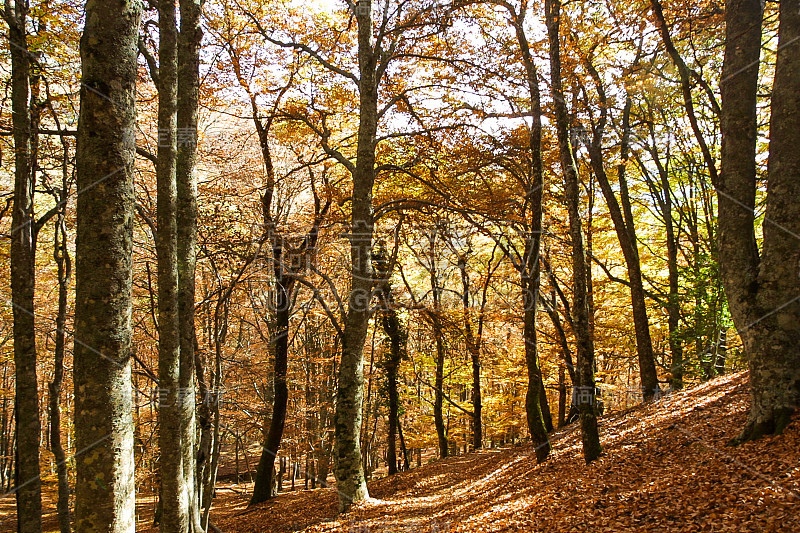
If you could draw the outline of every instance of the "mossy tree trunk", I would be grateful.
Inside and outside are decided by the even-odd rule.
[[[36,146],[37,112],[31,86],[32,70],[27,31],[29,2],[17,0],[12,8],[7,2],[2,14],[8,26],[8,37],[11,60],[11,89],[12,125],[15,155],[14,160],[14,186],[10,257],[15,376],[15,417],[16,443],[14,469],[14,478],[19,532],[40,532],[42,507],[39,457],[39,446],[41,427],[39,409],[34,301],[35,281],[36,223],[34,217],[34,195],[36,164]]]
[[[136,120],[137,45],[142,3],[129,0],[89,0],[86,5],[86,20],[81,45],[82,70],[81,99],[77,143],[77,214],[74,376],[75,412],[75,447],[83,452],[76,455],[75,529],[80,532],[133,533],[135,529],[135,509],[131,366],[131,303],[134,194],[133,186]]]
[[[196,467],[196,423],[195,348],[196,341],[195,326],[195,281],[197,234],[197,158],[199,90],[199,53],[202,37],[200,22],[202,0],[180,0],[180,29],[177,39],[177,81],[178,93],[177,106],[176,203],[178,282],[179,287],[178,304],[180,343],[179,389],[183,392],[179,399],[183,483],[188,493],[191,528],[196,532],[202,531],[199,513],[200,509]]]
[[[796,348],[800,342],[800,248],[796,239],[800,231],[800,128],[800,0],[781,1],[779,7],[779,41],[771,108],[767,195],[762,250],[757,246],[755,220],[757,176],[756,169],[758,66],[760,61],[762,5],[758,0],[732,0],[726,3],[726,38],[722,82],[722,167],[717,186],[719,202],[719,252],[722,277],[734,322],[744,343],[750,369],[751,397],[750,413],[745,427],[735,443],[756,439],[763,435],[782,432],[800,403],[800,357]]]

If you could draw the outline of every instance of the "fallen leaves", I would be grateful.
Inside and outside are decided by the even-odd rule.
[[[649,531],[800,531],[800,424],[795,420],[781,436],[769,437],[733,448],[725,445],[745,423],[748,397],[746,374],[727,376],[624,413],[601,418],[601,434],[606,454],[588,467],[580,454],[580,436],[572,426],[553,435],[554,453],[547,462],[537,466],[532,446],[484,451],[446,459],[369,484],[373,499],[359,505],[347,515],[336,517],[336,495],[333,488],[283,494],[267,504],[246,511],[244,498],[222,491],[212,519],[224,533],[275,531],[390,533],[472,532]]]

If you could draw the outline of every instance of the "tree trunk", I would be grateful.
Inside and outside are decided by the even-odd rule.
[[[800,227],[800,153],[797,149],[800,133],[800,3],[794,0],[781,2],[778,52],[772,98],[766,212],[763,228],[763,253],[759,256],[755,235],[756,164],[755,160],[757,133],[756,110],[761,33],[762,4],[757,0],[732,0],[727,3],[725,57],[722,83],[722,170],[718,184],[720,236],[719,249],[722,276],[732,315],[744,343],[750,369],[751,397],[750,411],[746,425],[736,442],[756,439],[765,434],[781,433],[800,403],[800,361],[796,348],[800,342],[800,305],[796,296],[800,289],[797,267],[800,262],[800,250],[796,240]]]
[[[182,423],[181,417],[185,394],[180,388],[180,325],[178,313],[177,214],[176,156],[177,148],[177,28],[175,2],[171,0],[159,0],[159,72],[157,80],[159,100],[158,113],[157,194],[157,222],[156,243],[158,274],[158,286],[159,422],[160,471],[162,516],[159,525],[162,532],[184,533],[189,527],[188,503],[189,499],[183,476],[183,454],[181,445]]]
[[[466,256],[458,256],[458,267],[460,271],[462,284],[462,303],[464,315],[465,341],[468,354],[470,358],[472,374],[471,399],[473,410],[470,422],[471,427],[473,450],[481,449],[483,440],[482,427],[482,405],[481,382],[481,357],[480,359],[483,312],[486,305],[481,306],[477,336],[473,328],[470,300],[469,296],[470,282],[467,270],[467,261]],[[487,283],[491,276],[487,276]],[[485,304],[485,297],[483,303]]]
[[[587,270],[580,213],[580,195],[579,180],[570,142],[568,116],[561,78],[560,41],[560,0],[546,0],[545,7],[550,53],[550,60],[555,116],[561,166],[565,179],[565,194],[569,215],[570,238],[572,247],[573,293],[573,313],[574,331],[577,347],[577,374],[581,394],[578,394],[578,407],[580,414],[584,459],[588,463],[598,458],[602,452],[599,438],[595,408],[594,355],[594,348],[590,330],[587,296],[586,274]]]
[[[724,375],[726,371],[727,351],[727,333],[723,325],[719,332],[714,368],[716,375]]]
[[[75,529],[82,532],[131,533],[135,530],[135,508],[131,368],[131,300],[134,199],[133,182],[135,152],[137,48],[141,3],[123,0],[88,0],[86,7],[86,21],[81,46],[82,69],[81,102],[77,142],[77,223],[74,373],[75,423],[75,448],[82,451],[76,458],[76,486]]]
[[[288,365],[289,322],[291,311],[291,295],[293,283],[286,272],[283,255],[282,236],[275,235],[273,246],[273,264],[275,280],[276,313],[275,334],[273,339],[275,354],[274,381],[274,400],[270,425],[257,470],[253,493],[249,505],[253,505],[268,500],[276,494],[272,493],[274,465],[284,430],[287,411],[288,399],[287,373]]]
[[[378,246],[372,255],[373,267],[376,276],[377,292],[381,307],[383,329],[389,342],[390,347],[388,356],[383,365],[385,369],[387,378],[387,390],[389,405],[387,451],[388,475],[397,474],[397,449],[396,444],[399,427],[399,411],[398,370],[405,353],[406,335],[395,307],[390,280],[392,265],[384,247]]]
[[[672,197],[667,173],[663,172],[661,177],[662,185],[662,194],[664,199],[663,212],[667,250],[669,293],[667,303],[669,339],[671,358],[671,387],[675,390],[681,390],[683,386],[684,365],[682,340],[680,338],[680,326],[681,314],[679,284],[678,255],[678,240],[675,234],[674,221],[672,213]]]
[[[180,411],[183,482],[188,493],[191,528],[197,533],[202,533],[199,511],[199,495],[196,474],[196,426],[195,346],[196,342],[195,321],[195,285],[197,230],[197,163],[200,49],[202,34],[200,26],[201,0],[180,0],[180,29],[177,39],[177,85],[178,89],[177,112],[177,137],[176,172],[177,200],[176,204],[178,281],[179,286],[178,307],[180,338],[180,354],[179,387],[182,391]]]
[[[403,458],[403,470],[408,470],[410,467],[408,455],[408,451],[404,437],[402,429],[402,425],[399,418],[398,419],[397,429],[400,441],[401,451]]]
[[[436,233],[430,236],[430,277],[433,301],[433,308],[429,314],[431,322],[436,348],[434,398],[434,421],[437,437],[440,458],[446,458],[449,453],[449,446],[443,411],[444,391],[444,368],[446,353],[444,342],[444,334],[440,314],[440,306],[441,290],[439,286],[438,273],[436,265],[437,260],[435,248]]]
[[[387,452],[388,474],[392,475],[397,473],[397,458],[396,447],[398,416],[398,404],[397,367],[392,360],[386,367],[388,388],[389,404],[388,436],[387,447]]]
[[[17,1],[13,8],[6,4],[4,15],[9,28],[8,34],[12,73],[11,86],[12,112],[12,125],[15,151],[14,188],[10,254],[15,376],[15,417],[17,444],[15,451],[14,481],[17,508],[18,532],[40,532],[42,511],[39,448],[41,428],[39,409],[34,303],[35,287],[36,222],[34,218],[34,193],[36,164],[36,105],[31,90],[31,54],[28,49],[27,32],[28,1]]]
[[[343,337],[335,416],[335,473],[339,498],[339,512],[346,512],[353,504],[369,497],[361,459],[362,402],[364,393],[363,352],[368,325],[373,278],[371,264],[373,225],[372,191],[375,178],[378,112],[378,85],[377,66],[380,58],[372,47],[373,28],[371,0],[361,0],[356,10],[358,28],[359,96],[359,126],[357,140],[357,160],[352,172],[353,184],[351,226],[351,287]]]
[[[542,109],[537,70],[525,31],[526,8],[522,5],[519,14],[509,9],[525,69],[527,86],[530,100],[531,124],[528,137],[530,154],[530,166],[527,170],[524,204],[529,211],[526,215],[524,256],[519,266],[522,290],[523,318],[523,337],[525,345],[525,356],[528,381],[525,403],[528,429],[536,450],[537,461],[542,463],[549,455],[551,448],[541,407],[542,379],[538,356],[538,343],[536,326],[540,276],[539,256],[541,247],[542,225],[542,204],[544,181],[541,145],[542,135]]]
[[[588,67],[596,81],[601,105],[601,118],[599,124],[595,129],[589,151],[591,165],[607,204],[627,267],[629,282],[642,390],[644,400],[649,401],[658,394],[659,388],[644,291],[637,240],[625,173],[628,149],[631,100],[627,99],[623,115],[623,125],[621,155],[621,162],[618,168],[618,177],[620,192],[620,201],[618,201],[605,170],[602,143],[607,115],[607,98],[600,78],[592,65],[587,62]]]
[[[554,429],[551,410],[550,411],[549,403],[543,381],[542,380],[540,387],[540,400],[539,400],[542,416],[546,431],[549,433]]]
[[[558,389],[559,393],[558,410],[558,427],[560,428],[564,426],[566,422],[566,394],[565,371],[566,370],[563,364],[559,366],[559,382]]]

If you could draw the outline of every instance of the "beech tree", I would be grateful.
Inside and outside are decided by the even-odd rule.
[[[181,533],[189,529],[189,495],[183,472],[182,431],[181,417],[184,391],[180,389],[180,351],[181,343],[179,311],[177,238],[177,184],[176,180],[177,132],[177,92],[178,80],[177,25],[175,0],[163,0],[158,3],[159,37],[159,62],[156,80],[158,92],[158,148],[156,169],[157,189],[157,220],[156,243],[158,274],[158,343],[160,480],[161,484],[160,498],[161,512],[159,523],[161,531]]]
[[[386,373],[388,401],[389,405],[387,445],[387,459],[389,475],[397,473],[398,456],[396,444],[398,433],[401,435],[399,411],[400,407],[400,397],[398,389],[398,381],[399,367],[403,359],[407,358],[406,345],[408,336],[397,310],[397,307],[390,278],[397,259],[398,240],[391,256],[383,243],[378,242],[372,255],[373,263],[376,279],[376,291],[380,306],[381,324],[389,345],[388,353],[383,364]],[[409,464],[405,447],[402,445],[403,460],[406,470]]]
[[[569,118],[561,76],[560,31],[561,4],[559,0],[547,0],[545,6],[548,35],[552,94],[561,170],[564,175],[565,195],[569,216],[569,234],[572,252],[573,302],[573,329],[576,341],[577,355],[577,407],[580,414],[580,419],[584,458],[588,463],[598,458],[602,452],[598,434],[596,404],[596,386],[594,378],[594,347],[589,321],[586,254],[580,212],[580,195],[579,178],[571,144]]]
[[[559,427],[578,420],[586,463],[599,458],[602,408],[615,414],[602,444],[629,455],[627,422],[677,432],[691,444],[698,417],[663,410],[723,390],[740,399],[742,373],[628,414],[615,415],[664,392],[658,383],[693,386],[718,374],[751,370],[750,415],[735,444],[784,431],[800,405],[800,295],[800,182],[800,1],[729,0],[726,12],[714,4],[648,1],[638,4],[517,0],[363,0],[306,3],[235,0],[204,0],[87,0],[8,0],[0,8],[8,39],[0,62],[8,93],[0,103],[0,328],[0,485],[16,498],[17,530],[37,533],[56,521],[43,502],[56,502],[60,531],[130,532],[154,517],[164,531],[203,533],[269,512],[262,502],[297,487],[304,464],[305,489],[325,486],[332,466],[337,485],[341,513],[368,497],[367,480],[483,447],[521,445],[518,450],[483,451],[376,484],[383,495],[410,479],[429,477],[431,503],[456,520],[445,475],[462,466],[492,495],[500,479],[517,477],[520,458],[531,474],[553,468],[529,463],[569,459],[551,450],[576,443],[566,429],[551,441],[550,405],[557,400]],[[369,505],[359,518],[376,522],[406,509]],[[217,510],[252,491],[251,510],[242,515]],[[703,438],[719,443],[737,435],[719,421]],[[618,518],[594,509],[578,510],[599,521]],[[766,499],[775,502],[790,481],[787,476]],[[735,451],[738,458],[765,445],[755,443]],[[726,421],[740,415],[728,401]],[[74,256],[77,288],[69,290]],[[201,55],[202,29],[211,34]],[[488,461],[507,466],[484,471]]]
[[[134,207],[133,170],[136,147],[135,141],[138,26],[141,15],[141,3],[129,0],[87,0],[84,36],[81,41],[82,75],[80,112],[77,142],[77,219],[74,375],[76,449],[82,452],[76,455],[75,530],[81,532],[134,532],[135,509],[131,372],[131,318],[132,238]]]
[[[651,400],[660,390],[655,364],[655,359],[645,296],[639,249],[626,172],[626,164],[629,158],[631,100],[627,97],[623,112],[620,148],[620,162],[617,168],[617,184],[620,192],[618,200],[606,170],[603,143],[608,121],[609,105],[606,89],[599,73],[592,63],[591,58],[584,58],[584,64],[591,77],[598,95],[599,105],[599,117],[593,125],[591,140],[587,146],[592,170],[599,184],[610,214],[626,265],[631,296],[631,305],[635,331],[642,393],[645,401]],[[639,61],[638,56],[634,63]]]
[[[751,402],[748,420],[736,442],[752,441],[766,434],[781,433],[800,404],[800,358],[796,347],[800,344],[800,248],[797,241],[800,230],[800,49],[800,1],[780,1],[777,59],[771,99],[770,135],[765,218],[763,224],[763,240],[760,249],[756,238],[756,203],[757,175],[756,168],[758,68],[761,48],[762,4],[759,0],[729,0],[726,4],[726,28],[725,57],[721,82],[722,101],[721,126],[723,136],[721,173],[716,184],[719,202],[719,251],[722,276],[735,324],[745,346],[750,370]]]
[[[177,104],[176,203],[178,285],[178,307],[180,342],[179,390],[183,391],[180,397],[182,471],[189,501],[190,524],[196,533],[202,532],[208,525],[200,523],[200,496],[197,472],[196,420],[195,353],[196,338],[195,325],[195,283],[197,236],[197,170],[198,118],[200,75],[200,50],[202,37],[201,18],[203,0],[179,0],[180,18],[180,30],[177,37]]]
[[[361,452],[362,403],[364,394],[363,352],[370,316],[374,281],[371,260],[374,227],[373,188],[379,170],[393,167],[389,165],[376,165],[376,150],[380,140],[414,133],[390,133],[385,137],[378,137],[378,124],[396,105],[408,101],[408,96],[414,89],[413,85],[389,93],[384,87],[390,78],[398,74],[390,69],[390,63],[417,58],[412,48],[423,43],[430,35],[425,32],[414,33],[432,23],[430,19],[439,4],[409,5],[346,0],[349,20],[354,23],[355,36],[345,36],[346,31],[331,30],[342,39],[352,39],[356,57],[346,58],[357,64],[357,70],[349,70],[328,57],[323,48],[317,49],[296,40],[281,40],[276,33],[266,30],[254,14],[246,13],[261,35],[274,45],[295,50],[310,57],[325,70],[355,87],[358,104],[358,124],[353,154],[332,143],[332,132],[326,121],[328,114],[324,109],[314,118],[295,109],[287,113],[289,118],[303,122],[317,135],[326,154],[341,164],[351,177],[352,187],[348,236],[350,244],[351,273],[342,338],[342,355],[336,400],[334,456],[340,511],[346,511],[352,504],[368,497]],[[383,99],[387,105],[379,107]]]
[[[15,154],[14,161],[14,188],[11,239],[11,280],[15,374],[15,425],[17,439],[15,461],[15,493],[17,504],[18,532],[41,532],[41,486],[39,460],[40,428],[34,302],[35,280],[35,262],[37,223],[34,217],[34,193],[37,158],[38,129],[39,125],[37,106],[31,84],[33,76],[31,55],[28,45],[28,18],[29,4],[27,0],[16,0],[13,7],[6,1],[2,14],[9,28],[8,39],[12,65],[11,95],[12,101],[12,124]]]
[[[514,229],[523,244],[518,247],[503,236],[496,242],[508,256],[520,276],[523,330],[522,334],[525,344],[525,357],[528,380],[525,403],[528,430],[536,447],[537,461],[542,462],[548,457],[551,449],[548,436],[552,423],[542,378],[538,346],[537,325],[540,285],[540,257],[543,229],[543,199],[545,187],[542,142],[542,122],[543,110],[535,52],[529,39],[527,25],[533,9],[528,0],[516,3],[505,0],[462,0],[455,5],[486,4],[498,9],[513,33],[514,55],[518,56],[522,73],[520,82],[523,102],[519,107],[513,106],[509,117],[531,117],[521,128],[524,139],[519,147],[498,141],[502,147],[499,153],[494,155],[494,163],[514,177],[520,188],[518,201],[520,221]],[[511,95],[502,93],[502,98],[513,102]],[[482,30],[491,35],[493,27]],[[480,417],[480,408],[476,412]]]

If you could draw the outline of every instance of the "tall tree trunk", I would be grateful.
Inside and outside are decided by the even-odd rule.
[[[397,373],[397,366],[390,361],[386,368],[387,374],[387,391],[389,399],[389,412],[387,446],[387,452],[388,474],[393,475],[397,473],[397,431],[399,415],[398,400]]]
[[[584,458],[588,463],[598,458],[602,452],[599,438],[595,408],[596,392],[594,377],[594,348],[590,330],[587,296],[586,271],[586,261],[580,212],[580,194],[579,179],[570,141],[568,115],[562,84],[560,50],[560,0],[546,0],[545,7],[550,53],[550,61],[556,125],[561,167],[565,178],[565,194],[569,215],[570,236],[572,247],[573,285],[573,326],[577,347],[577,372],[580,391],[577,400],[580,416]]]
[[[183,533],[189,529],[188,495],[183,474],[183,453],[181,445],[183,404],[186,394],[180,387],[180,325],[178,313],[177,214],[176,156],[177,150],[177,24],[174,0],[159,0],[159,72],[157,81],[159,98],[158,116],[157,193],[157,222],[156,243],[158,270],[159,434],[160,457],[159,462],[161,487],[160,498],[162,513],[159,525],[162,532]]]
[[[15,376],[15,418],[17,441],[15,456],[15,491],[19,532],[41,532],[41,488],[39,458],[39,442],[41,430],[38,393],[34,303],[35,283],[36,222],[34,218],[34,196],[36,161],[36,105],[31,88],[32,70],[27,38],[28,1],[16,1],[13,8],[6,2],[4,16],[9,28],[8,36],[12,67],[11,93],[12,101],[12,124],[15,154],[14,189],[10,254]]]
[[[538,343],[536,326],[540,280],[539,256],[541,247],[542,225],[542,204],[544,181],[541,146],[542,132],[542,109],[537,70],[525,31],[526,8],[524,2],[518,13],[509,9],[521,54],[530,98],[531,122],[529,133],[530,165],[526,179],[524,206],[526,206],[525,239],[524,256],[521,261],[520,270],[523,310],[523,337],[525,345],[525,356],[528,381],[525,402],[528,429],[536,450],[537,461],[542,463],[549,455],[551,447],[547,433],[547,425],[541,408],[542,378],[538,355]]]
[[[800,1],[781,1],[778,51],[771,105],[770,141],[766,213],[763,228],[763,251],[760,257],[755,237],[756,155],[757,126],[756,109],[761,33],[762,5],[758,0],[732,0],[727,2],[725,56],[722,81],[722,170],[718,184],[720,237],[719,250],[722,276],[735,324],[743,340],[750,368],[751,402],[748,420],[737,442],[756,439],[765,434],[781,433],[800,403],[800,359],[796,348],[800,342],[800,279],[797,274],[800,254],[796,236],[800,231],[800,153],[797,149],[800,135]]]
[[[131,533],[135,530],[135,510],[131,365],[131,303],[134,196],[133,186],[136,113],[137,46],[141,4],[127,0],[89,0],[86,5],[86,21],[81,44],[82,72],[81,99],[77,144],[77,213],[75,336],[74,358],[75,448],[82,451],[76,458],[76,486],[75,529],[82,532]]]
[[[299,248],[295,249],[286,243],[286,236],[278,229],[278,224],[272,214],[277,182],[271,153],[269,136],[275,113],[265,121],[260,118],[256,97],[236,67],[240,83],[247,91],[250,97],[254,123],[258,134],[267,180],[266,188],[261,198],[264,231],[268,241],[272,243],[272,262],[275,296],[275,334],[269,343],[274,348],[275,362],[273,377],[274,398],[269,427],[259,463],[250,506],[273,497],[274,464],[284,431],[288,401],[287,373],[288,361],[289,324],[292,308],[292,297],[297,265],[304,266],[314,255],[320,225],[330,206],[330,198],[323,206],[312,181],[315,211],[314,221]],[[232,50],[231,55],[238,61]]]
[[[622,120],[620,162],[617,168],[617,174],[620,197],[618,201],[605,169],[602,143],[608,119],[608,100],[603,80],[588,57],[583,61],[596,87],[600,104],[600,117],[594,129],[591,142],[588,146],[591,167],[597,179],[607,204],[627,267],[641,382],[641,388],[645,402],[651,400],[659,391],[652,340],[649,329],[649,324],[634,219],[628,189],[626,171],[629,154],[631,99],[626,97]],[[633,64],[639,63],[638,55]]]
[[[358,27],[359,97],[359,122],[356,163],[352,171],[353,183],[351,225],[351,287],[343,337],[335,416],[335,473],[339,498],[339,512],[346,512],[353,504],[369,497],[361,459],[362,402],[364,393],[363,352],[367,332],[373,279],[371,264],[373,225],[372,191],[375,178],[378,112],[378,86],[377,63],[380,58],[372,46],[373,29],[371,0],[360,0],[356,9]]]
[[[649,169],[645,166],[640,157],[636,157],[637,163],[649,187],[653,201],[661,215],[664,225],[667,254],[668,280],[668,293],[666,302],[671,360],[670,372],[671,376],[670,385],[673,390],[683,389],[684,361],[680,327],[681,317],[681,305],[679,289],[679,271],[678,266],[679,238],[676,234],[676,222],[673,213],[673,193],[667,168],[662,163],[656,146],[652,145],[646,148],[650,154],[658,173],[658,180],[652,179]],[[650,134],[654,135],[653,121],[649,120]]]
[[[180,0],[180,29],[177,39],[177,143],[176,167],[177,200],[176,204],[178,281],[179,286],[178,307],[180,338],[180,354],[179,387],[182,391],[180,408],[183,481],[188,493],[191,526],[195,533],[202,533],[199,511],[199,489],[196,477],[196,426],[195,346],[196,342],[195,321],[195,285],[197,230],[197,164],[200,48],[202,37],[200,22],[202,0]]]
[[[339,336],[335,336],[334,345],[331,355],[332,362],[330,370],[326,369],[324,373],[325,378],[319,394],[320,410],[320,416],[317,452],[317,470],[316,477],[321,488],[328,488],[327,478],[330,472],[333,443],[332,438],[335,432],[334,419],[330,410],[335,394],[334,385],[336,373],[336,359],[335,354],[338,349]]]
[[[589,151],[591,165],[607,204],[627,268],[629,282],[642,390],[644,401],[651,401],[658,393],[659,387],[648,317],[636,234],[626,177],[626,164],[628,157],[631,99],[627,99],[623,114],[621,161],[618,167],[618,180],[620,192],[619,202],[605,170],[602,144],[607,118],[607,98],[600,76],[588,60],[587,65],[595,81],[599,95],[601,108],[601,117],[598,125],[595,129]]]
[[[672,213],[672,194],[669,183],[668,174],[659,168],[661,175],[663,203],[663,216],[665,223],[665,235],[667,247],[668,274],[669,290],[667,304],[669,339],[671,358],[671,387],[675,390],[681,390],[683,386],[684,365],[683,354],[683,344],[680,338],[680,326],[681,314],[679,284],[678,255],[678,240],[675,233],[675,225]]]
[[[291,300],[292,282],[285,269],[284,249],[281,235],[273,234],[273,265],[275,280],[275,320],[275,332],[273,340],[275,355],[274,380],[274,399],[269,428],[257,470],[253,494],[250,501],[250,505],[262,502],[274,496],[273,490],[274,462],[278,452],[285,425],[288,401],[287,373],[288,363],[289,322],[291,311]],[[267,200],[264,200],[266,211],[270,208]]]
[[[218,299],[213,315],[213,331],[214,369],[210,373],[209,385],[205,383],[202,366],[198,364],[197,374],[200,391],[203,395],[203,403],[199,413],[199,417],[201,429],[201,444],[198,451],[203,457],[198,459],[198,464],[203,467],[198,469],[202,485],[199,489],[201,497],[199,501],[202,509],[201,526],[206,531],[209,526],[211,507],[213,500],[221,448],[220,437],[220,405],[222,390],[222,350],[227,337],[229,316],[229,299],[237,281],[233,280]],[[239,272],[244,272],[244,266]]]

